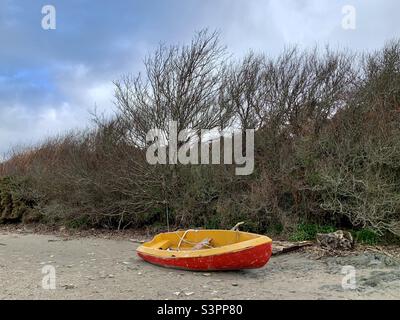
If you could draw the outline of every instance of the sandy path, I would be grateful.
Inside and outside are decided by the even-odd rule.
[[[318,260],[313,259],[306,253],[295,253],[273,257],[267,266],[258,270],[234,272],[217,272],[211,273],[182,271],[162,268],[145,263],[136,256],[135,251],[137,245],[127,240],[111,240],[100,238],[82,238],[65,241],[61,238],[49,235],[7,233],[0,231],[0,299],[400,299],[400,268],[397,262],[382,255],[366,254],[343,258],[325,258]],[[357,271],[357,290],[343,290],[341,286],[342,278],[341,267],[348,264],[354,265]],[[42,288],[42,268],[46,265],[55,266],[56,276],[56,290],[46,290]]]

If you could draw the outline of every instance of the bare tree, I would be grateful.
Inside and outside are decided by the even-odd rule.
[[[239,64],[234,63],[229,67],[229,72],[225,78],[225,82],[223,88],[223,98],[222,100],[227,109],[233,111],[238,125],[244,129],[248,129],[252,128],[256,129],[262,124],[263,112],[265,108],[264,104],[266,103],[265,94],[265,88],[262,84],[262,78],[264,71],[264,56],[250,52]]]
[[[219,45],[218,35],[214,33],[210,34],[205,30],[199,32],[194,38],[190,45],[167,47],[161,44],[156,52],[145,60],[146,73],[135,78],[129,75],[124,76],[121,80],[115,82],[115,91],[116,105],[130,128],[130,134],[132,142],[141,146],[145,145],[145,136],[150,129],[157,128],[163,130],[168,140],[169,132],[168,123],[172,120],[177,121],[178,132],[184,129],[189,128],[198,131],[202,129],[210,129],[223,125],[229,117],[228,110],[222,108],[218,102],[226,55],[225,48]]]
[[[306,126],[311,126],[315,131],[319,130],[323,122],[327,120],[339,107],[343,105],[348,93],[351,89],[354,78],[352,63],[354,57],[348,54],[332,52],[327,48],[324,54],[320,54],[316,49],[310,52],[301,52],[295,47],[287,50],[275,60],[271,59],[267,64],[264,74],[264,83],[267,103],[264,105],[266,109],[264,113],[269,124],[275,127],[290,126],[291,134],[298,135]]]

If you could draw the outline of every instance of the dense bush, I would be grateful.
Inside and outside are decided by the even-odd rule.
[[[112,120],[95,119],[95,129],[54,138],[34,148],[16,153],[0,166],[0,176],[10,176],[9,181],[30,180],[30,191],[34,190],[35,207],[43,215],[42,221],[49,223],[67,223],[72,226],[98,226],[118,228],[171,224],[175,227],[227,228],[242,220],[250,231],[310,233],[298,227],[305,225],[343,227],[370,230],[379,236],[388,233],[400,236],[400,42],[392,42],[376,53],[357,55],[329,50],[301,52],[295,48],[286,50],[279,57],[272,59],[260,54],[250,53],[240,61],[227,61],[225,49],[220,46],[217,35],[200,32],[188,46],[161,47],[146,60],[146,73],[135,77],[127,75],[115,83],[117,113]],[[249,176],[235,176],[233,165],[149,165],[146,161],[146,132],[153,127],[162,128],[168,138],[168,120],[177,120],[179,129],[190,128],[197,133],[200,129],[223,128],[255,128],[255,172]],[[9,187],[3,188],[1,211],[9,217]],[[17,209],[15,216],[21,215]]]
[[[25,181],[16,181],[15,179],[7,178],[0,178],[0,223],[15,222],[22,222],[26,223],[39,221],[41,219],[41,215],[37,207],[38,200],[34,193],[31,190],[29,184]]]

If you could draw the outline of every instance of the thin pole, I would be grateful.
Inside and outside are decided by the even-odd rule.
[[[170,231],[169,222],[169,215],[167,201],[166,204],[166,213],[167,223],[167,227],[168,233]]]

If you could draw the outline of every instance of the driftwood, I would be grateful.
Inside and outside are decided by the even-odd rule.
[[[145,240],[133,239],[129,239],[130,242],[142,244],[146,242]],[[146,241],[151,241],[149,240],[148,240]]]
[[[211,248],[211,243],[212,239],[211,238],[207,238],[205,239],[193,246],[192,250],[199,250],[207,248]]]
[[[339,230],[333,233],[323,234],[317,234],[317,241],[322,248],[330,249],[331,250],[350,250],[352,249],[354,245],[354,241],[352,236],[350,232]]]
[[[301,248],[313,245],[313,242],[309,241],[294,242],[282,241],[273,241],[273,244],[272,255],[278,255],[282,254],[287,253],[301,249]]]

